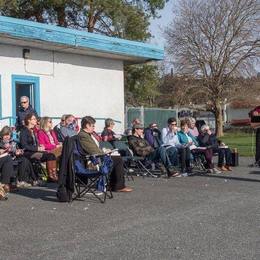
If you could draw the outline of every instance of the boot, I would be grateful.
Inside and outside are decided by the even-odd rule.
[[[58,180],[57,171],[56,160],[51,160],[53,161],[47,161],[46,164],[48,175],[48,180],[53,182],[57,182]]]

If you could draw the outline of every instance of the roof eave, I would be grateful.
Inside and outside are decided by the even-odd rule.
[[[107,54],[114,56],[116,58],[124,60],[122,61],[137,63],[153,60],[162,60],[164,56],[164,52],[162,48],[148,44],[111,37],[70,29],[52,25],[44,24],[13,18],[0,16],[0,37],[3,39],[13,39],[20,45],[31,47],[44,47],[47,49],[53,49],[62,50],[68,52],[70,51],[74,53],[78,50],[82,55],[85,49],[86,55],[101,56]]]

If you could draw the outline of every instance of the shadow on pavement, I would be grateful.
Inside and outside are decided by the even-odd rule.
[[[260,169],[257,171],[252,171],[248,173],[251,174],[260,175]]]
[[[260,179],[245,178],[237,177],[227,176],[211,175],[201,175],[199,176],[205,177],[216,178],[230,180],[240,181],[253,182],[260,182]]]
[[[19,189],[18,191],[14,192],[16,195],[20,195],[26,197],[34,199],[39,199],[47,201],[56,202],[58,202],[56,195],[56,189],[54,190],[48,189],[44,189],[35,187],[33,188]]]

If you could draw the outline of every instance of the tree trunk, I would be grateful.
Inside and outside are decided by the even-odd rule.
[[[218,102],[217,101],[215,108],[215,115],[216,129],[216,133],[217,137],[220,137],[224,135],[223,132],[223,122],[222,107],[220,103]]]
[[[58,25],[63,27],[67,27],[67,24],[65,11],[65,7],[58,7],[60,8],[56,8],[57,15]]]

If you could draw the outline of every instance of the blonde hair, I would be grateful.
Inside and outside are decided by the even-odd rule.
[[[41,129],[47,132],[47,131],[52,130],[47,127],[49,119],[50,120],[52,119],[49,117],[42,117],[40,120],[40,129]]]

